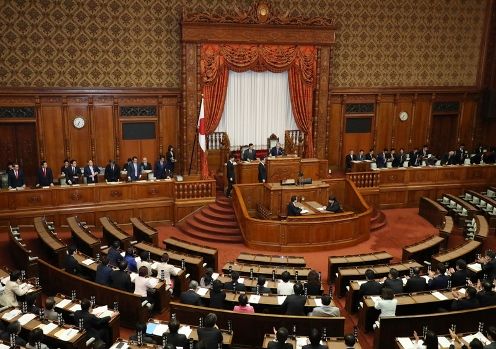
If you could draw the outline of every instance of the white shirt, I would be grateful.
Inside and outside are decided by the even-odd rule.
[[[150,278],[147,277],[137,276],[134,281],[135,287],[134,294],[141,295],[139,296],[146,297],[147,295],[147,290],[154,287],[153,286],[153,285]]]
[[[19,284],[16,282],[8,280],[6,284],[2,295],[0,298],[0,303],[4,306],[9,306],[18,307],[18,302],[16,296],[21,296],[26,294],[28,290],[25,284]]]
[[[381,310],[381,314],[380,314],[379,318],[393,316],[395,316],[395,313],[397,305],[397,299],[387,300],[382,299],[378,300],[374,307],[379,310]]]
[[[146,267],[148,271],[148,275],[152,275],[152,270],[151,265],[153,265],[149,262],[145,261],[141,261],[137,263],[137,268],[138,272],[139,270],[142,266],[144,266]]]
[[[277,285],[277,294],[280,295],[290,295],[294,294],[294,290],[293,288],[294,284],[291,282],[286,282],[280,281]]]
[[[178,275],[181,269],[167,263],[162,262],[157,264],[157,278],[161,279],[162,277],[162,270],[164,273],[164,278],[168,286],[172,285],[171,284],[170,277],[172,275]]]

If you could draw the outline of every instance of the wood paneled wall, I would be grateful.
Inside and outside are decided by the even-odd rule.
[[[38,153],[33,155],[38,160],[45,159],[54,170],[54,174],[58,174],[58,170],[65,158],[76,159],[81,166],[91,158],[100,166],[105,166],[109,159],[115,159],[121,166],[130,156],[147,157],[149,162],[155,162],[159,154],[164,153],[169,144],[174,145],[180,155],[179,138],[180,94],[179,90],[152,89],[142,89],[100,89],[96,90],[86,89],[36,89],[0,90],[0,107],[9,107],[28,106],[36,108],[36,118],[31,121],[36,123]],[[122,122],[151,121],[156,125],[155,139],[147,140],[122,140]],[[121,106],[156,106],[156,115],[148,116],[120,116]],[[0,124],[5,125],[18,122],[26,122],[26,119],[8,118],[0,118]],[[76,116],[85,118],[85,126],[79,129],[73,126],[73,121]],[[177,173],[183,170],[178,166]]]
[[[343,167],[345,155],[352,149],[356,152],[361,148],[367,152],[369,148],[373,148],[377,151],[387,148],[403,148],[408,151],[426,144],[433,148],[438,148],[440,153],[444,153],[461,143],[465,144],[468,149],[476,147],[482,140],[477,136],[476,132],[481,94],[479,90],[474,88],[441,88],[437,89],[423,89],[419,90],[399,89],[356,90],[336,89],[332,90],[329,98],[328,149],[328,160],[331,168]],[[375,106],[373,112],[362,116],[370,115],[372,122],[371,133],[345,133],[345,122],[347,117],[360,114],[346,114],[345,105],[354,103],[371,103]],[[432,105],[436,102],[459,102],[459,110],[452,118],[452,122],[456,123],[453,135],[446,140],[446,132],[440,132],[432,133],[433,116],[432,111]],[[398,114],[403,111],[408,113],[409,117],[406,121],[401,121]]]

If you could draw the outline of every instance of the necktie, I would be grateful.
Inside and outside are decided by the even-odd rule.
[[[15,177],[18,178],[18,171],[15,171]]]
[[[72,167],[72,171],[74,175],[75,173],[75,167]]]
[[[46,170],[47,169],[43,168],[43,176],[46,177]]]

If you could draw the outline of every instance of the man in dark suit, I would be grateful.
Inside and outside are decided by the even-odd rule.
[[[276,335],[276,341],[270,341],[268,345],[268,349],[293,349],[293,345],[290,343],[286,343],[287,340],[289,336],[288,330],[284,327],[281,327],[277,330]]]
[[[435,272],[431,271],[429,273],[430,278],[431,278],[428,283],[428,286],[430,290],[436,290],[443,289],[447,288],[448,284],[449,276],[445,275],[446,271],[446,267],[443,263],[439,263],[436,267],[436,271]]]
[[[469,275],[467,267],[467,263],[462,259],[458,259],[456,262],[455,266],[456,270],[452,268],[451,267],[449,271],[451,275],[450,274],[451,285],[452,287],[465,286],[467,282],[467,277],[468,279]]]
[[[368,153],[367,155],[366,153],[365,159],[371,161],[375,161],[376,159],[376,155],[375,157],[374,150],[372,149],[370,149]]]
[[[21,188],[25,188],[25,184],[24,175],[23,171],[19,169],[19,164],[15,163],[12,170],[8,174],[8,188],[11,189]]]
[[[157,344],[151,335],[147,334],[146,332],[147,326],[146,324],[142,322],[138,322],[136,325],[136,333],[130,336],[129,339],[132,341],[137,342],[138,340],[138,336],[141,335],[142,341],[142,343],[147,344]],[[93,349],[99,349],[94,347],[93,345]]]
[[[391,268],[387,278],[383,283],[383,288],[390,288],[395,294],[404,292],[403,291],[403,284],[402,279],[399,278],[399,274],[396,268]]]
[[[200,295],[195,292],[198,288],[198,282],[193,280],[189,282],[189,289],[181,293],[180,296],[181,303],[185,304],[196,305],[202,305],[201,299]]]
[[[165,178],[166,164],[165,156],[161,155],[160,154],[159,160],[155,163],[154,170],[154,175],[156,179],[163,179]]]
[[[108,264],[109,263],[108,258],[106,255],[101,258],[101,262],[98,266],[96,272],[95,282],[103,285],[110,286],[112,269]]]
[[[466,288],[465,296],[461,295],[460,291],[453,291],[454,300],[451,305],[451,310],[462,310],[471,309],[479,307],[479,302],[477,298],[477,290],[473,287],[470,286]]]
[[[203,348],[208,349],[218,349],[219,343],[223,343],[223,337],[221,331],[216,327],[217,316],[213,313],[208,313],[204,319],[204,326],[197,329],[199,343],[200,341],[203,345],[202,349]]]
[[[236,182],[235,169],[234,154],[231,154],[230,157],[229,161],[227,163],[227,175],[228,187],[226,193],[226,197],[230,198],[231,196],[231,192],[233,188],[233,184],[237,183]]]
[[[482,290],[477,293],[477,298],[479,301],[480,306],[483,306],[481,307],[496,305],[496,293],[493,289],[493,284],[486,280],[482,282]]]
[[[335,196],[330,196],[328,200],[328,204],[326,208],[326,212],[327,211],[335,213],[342,211],[339,203],[336,199]]]
[[[99,168],[98,167],[93,165],[93,161],[90,159],[87,164],[84,168],[83,172],[86,179],[87,184],[98,183],[98,176],[100,172]]]
[[[487,338],[489,339],[490,343],[483,348],[485,349],[496,349],[496,327],[494,326],[489,326],[487,330]]]
[[[245,291],[246,289],[245,285],[243,283],[239,283],[238,281],[239,277],[239,273],[235,271],[234,270],[231,274],[231,282],[227,282],[224,284],[224,288],[227,290],[232,291],[236,290],[237,291]]]
[[[65,256],[64,263],[64,267],[67,272],[74,275],[81,275],[82,271],[82,269],[77,260],[75,259],[74,254],[76,251],[76,247],[72,245],[67,249],[67,255]]]
[[[306,345],[303,346],[302,349],[326,349],[329,347],[326,345],[320,344],[322,337],[322,336],[319,330],[315,328],[312,328],[309,337],[310,344]]]
[[[114,160],[109,160],[109,162],[105,169],[104,176],[105,180],[108,182],[116,182],[120,180],[120,169],[118,165],[116,164]]]
[[[244,150],[243,154],[242,155],[242,160],[245,161],[252,161],[256,159],[256,152],[254,148],[253,147],[253,143],[250,143],[248,148]]]
[[[93,337],[97,340],[100,340],[104,342],[108,345],[110,344],[110,338],[107,326],[111,318],[110,316],[99,318],[91,313],[92,309],[91,302],[87,299],[83,299],[81,302],[81,310],[76,311],[74,314],[74,320],[76,324],[79,324],[81,319],[83,322],[83,326],[87,333],[89,338]]]
[[[132,159],[132,161],[128,166],[127,173],[128,171],[128,180],[131,181],[136,181],[140,179],[141,173],[141,167],[138,163],[138,159],[135,155]]]
[[[257,287],[258,285],[258,293],[261,294],[271,294],[272,292],[270,288],[265,286],[266,280],[266,278],[262,275],[260,275],[257,277],[257,286],[253,287],[252,290],[252,292],[257,292]]]
[[[167,335],[167,343],[170,344],[174,345],[176,347],[189,348],[189,342],[187,338],[184,334],[179,334],[178,331],[180,327],[180,324],[178,320],[174,319],[173,319],[168,323],[169,332]]]
[[[277,142],[275,147],[273,147],[270,151],[270,155],[273,156],[282,156],[284,154],[284,150],[282,148],[280,143],[278,142]]]
[[[427,283],[425,278],[421,276],[420,275],[420,268],[416,267],[414,268],[413,269],[413,275],[408,279],[404,289],[405,292],[419,292],[423,291],[427,289]]]
[[[464,164],[465,156],[465,148],[464,144],[460,144],[459,148],[456,150],[455,155],[456,160],[457,164],[461,164],[460,165]]]
[[[141,169],[141,171],[151,171],[152,169],[152,164],[147,161],[147,157],[143,157],[142,161],[140,165]]]
[[[366,282],[361,285],[359,291],[359,296],[360,300],[363,296],[370,295],[379,295],[381,294],[382,286],[379,282],[375,281],[375,274],[373,270],[368,268],[365,272]]]
[[[410,167],[417,166],[421,165],[420,152],[419,154],[418,148],[413,148],[415,149],[411,152],[410,153],[409,165]]]
[[[404,160],[405,162],[406,160],[406,155],[403,148],[400,148],[399,152],[396,154],[394,156],[392,160],[392,167],[403,167]]]
[[[351,171],[352,166],[352,162],[356,160],[356,156],[354,155],[354,151],[352,150],[351,149],[347,155],[346,154],[345,161],[345,171],[347,172]]]
[[[133,290],[133,286],[131,282],[130,275],[126,272],[127,264],[126,260],[121,260],[118,264],[118,269],[111,272],[110,279],[110,286],[114,288],[119,289],[123,291],[131,292]]]
[[[376,162],[377,168],[385,168],[386,166],[387,158],[388,156],[387,149],[384,149],[383,152],[379,153],[376,159]]]
[[[173,175],[175,167],[176,158],[175,155],[174,148],[171,144],[170,146],[169,144],[168,149],[166,156],[166,168],[167,174],[169,177]]]
[[[496,257],[495,252],[491,250],[487,250],[484,257],[480,258],[477,262],[481,263],[483,276],[484,275],[486,275],[487,279],[490,280],[494,280],[496,277]]]
[[[356,160],[360,161],[364,161],[366,158],[365,153],[364,155],[364,150],[362,149],[360,149],[358,155],[356,156]]]
[[[450,151],[442,157],[441,161],[441,165],[454,165],[458,164],[458,160],[456,159],[455,152],[451,150],[452,151]]]
[[[265,158],[261,158],[261,159],[258,166],[258,179],[260,183],[265,183],[266,181],[266,171],[265,162]]]
[[[79,184],[79,179],[81,175],[81,171],[80,169],[77,165],[77,161],[73,159],[73,160],[70,161],[70,166],[65,169],[65,173],[66,183],[69,185],[75,184]]]
[[[284,301],[281,306],[283,313],[287,315],[296,315],[305,316],[305,310],[306,298],[303,294],[304,290],[303,286],[299,281],[293,285],[294,294],[288,295]]]
[[[117,240],[115,240],[110,247],[108,252],[107,257],[109,261],[109,264],[113,266],[118,266],[118,263],[124,258],[121,254],[120,247],[120,242]]]
[[[287,215],[290,216],[300,216],[301,214],[302,209],[296,206],[297,199],[296,195],[291,197],[291,201],[288,205],[288,209],[287,207],[288,212]]]
[[[41,167],[38,169],[37,174],[37,178],[36,187],[40,187],[53,186],[53,174],[51,168],[48,167],[47,163],[44,159],[41,163]]]

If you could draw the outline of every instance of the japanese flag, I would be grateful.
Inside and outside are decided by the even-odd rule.
[[[204,102],[203,98],[202,98],[198,123],[197,128],[198,126],[199,144],[200,148],[205,152],[206,152],[206,138],[205,134],[204,115]]]

